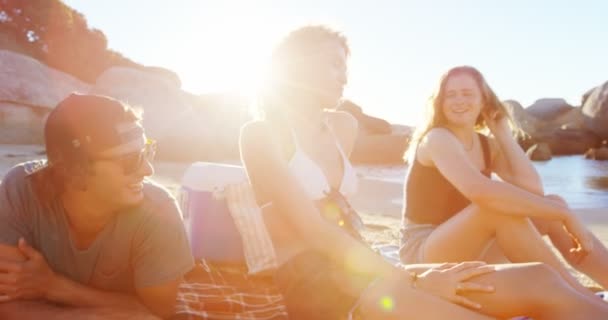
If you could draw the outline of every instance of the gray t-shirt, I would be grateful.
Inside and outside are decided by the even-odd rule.
[[[103,290],[132,293],[137,288],[159,285],[182,276],[193,267],[194,263],[180,213],[175,201],[165,189],[148,181],[144,185],[144,199],[141,205],[118,213],[114,219],[108,223],[87,250],[80,250],[75,247],[71,239],[67,219],[60,201],[53,201],[44,207],[40,202],[31,188],[32,181],[27,177],[26,168],[35,166],[37,162],[29,162],[15,166],[5,177],[0,185],[0,243],[15,245],[20,237],[24,237],[31,245],[42,253],[53,270],[83,284]]]

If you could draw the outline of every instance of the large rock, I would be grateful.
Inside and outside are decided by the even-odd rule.
[[[147,66],[145,67],[144,67],[143,71],[149,72],[157,75],[163,77],[172,82],[173,86],[180,87],[181,87],[182,84],[178,74],[171,70],[162,67],[152,66]]]
[[[371,116],[363,112],[362,108],[358,105],[351,101],[346,99],[336,108],[339,110],[345,111],[353,115],[357,119],[359,128],[361,133],[366,134],[391,134],[391,124],[386,120]]]
[[[598,160],[608,160],[608,146],[604,145],[602,147],[598,148],[589,149],[585,154],[585,158],[587,159]]]
[[[47,115],[60,101],[72,92],[87,93],[90,89],[90,85],[56,69],[51,68],[28,56],[6,50],[0,50],[0,110],[0,143],[30,144],[31,143],[43,143],[43,126]]]
[[[608,139],[608,81],[607,81],[593,90],[588,96],[582,108],[582,112],[585,117],[585,124],[587,128],[596,134],[602,139]]]
[[[46,119],[51,109],[49,108],[4,101],[0,101],[0,144],[44,144],[44,135],[43,130]]]
[[[552,130],[560,128],[563,129],[571,129],[586,130],[585,126],[584,119],[581,108],[576,108],[574,107],[569,109],[564,109],[559,113],[555,114],[551,119],[546,119],[540,120],[539,125],[538,123],[539,130]]]
[[[58,102],[74,91],[86,93],[90,90],[90,85],[77,79],[70,75],[49,67],[30,57],[6,50],[0,50],[0,88],[0,100],[9,101],[50,108],[54,108]]]
[[[538,143],[540,144],[535,144],[526,151],[526,154],[529,159],[533,161],[547,161],[551,159],[552,158],[552,154],[551,149],[547,143]]]
[[[409,143],[410,135],[404,134],[388,134],[386,135],[359,135],[353,149],[350,158],[353,163],[360,164],[399,164],[404,163],[404,154],[407,149]]]
[[[597,147],[600,141],[597,135],[585,128],[584,117],[580,109],[567,105],[563,99],[539,99],[532,109],[539,117],[533,115],[529,113],[530,109],[523,109],[520,104],[512,100],[508,100],[503,102],[512,117],[520,127],[521,131],[517,135],[517,140],[523,150],[527,150],[536,144],[545,143],[549,146],[553,155],[561,155],[582,154],[590,148]]]
[[[159,142],[159,158],[174,160],[217,160],[238,158],[238,129],[247,117],[246,106],[235,106],[224,103],[222,96],[206,97],[197,97],[181,90],[178,82],[171,78],[161,74],[124,67],[114,67],[105,71],[97,80],[92,90],[93,93],[109,95],[124,101],[133,106],[142,108],[145,128],[148,135]]]
[[[534,136],[528,136],[518,137],[518,142],[523,150],[527,150],[532,146],[539,143],[545,143],[549,145],[553,155],[571,155],[584,154],[588,149],[598,147],[601,141],[598,136],[589,130],[564,127],[562,128],[554,128],[551,130],[538,131]]]
[[[594,87],[588,90],[582,95],[581,100],[581,104],[579,105],[583,106],[586,102],[589,97],[597,87]]]
[[[403,158],[413,131],[412,127],[401,125],[392,125],[386,120],[368,115],[363,110],[360,106],[349,100],[344,100],[336,109],[346,111],[355,117],[358,121],[359,131],[353,150],[350,157],[351,161],[358,164],[400,164],[404,162]]]
[[[587,130],[559,128],[551,132],[546,136],[540,136],[536,138],[542,141],[548,143],[554,155],[579,155],[584,153],[591,148],[595,148],[599,146],[601,142],[600,138],[592,132]]]
[[[511,117],[517,126],[526,134],[532,137],[536,132],[539,121],[536,117],[527,113],[520,103],[514,100],[504,100],[503,104],[509,113]]]
[[[525,109],[527,113],[539,119],[546,120],[554,119],[556,117],[573,109],[573,107],[567,103],[564,99],[558,98],[543,98],[535,101],[532,105]]]

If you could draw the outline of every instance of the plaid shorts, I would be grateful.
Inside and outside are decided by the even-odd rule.
[[[177,297],[176,311],[171,320],[231,320],[235,319],[246,320],[288,320],[287,311],[283,297],[270,276],[252,276],[247,274],[247,265],[217,265],[201,259],[197,264],[194,270],[187,275],[185,280],[180,286]]]

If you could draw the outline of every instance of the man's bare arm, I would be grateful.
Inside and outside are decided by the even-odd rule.
[[[5,259],[0,259],[0,292],[0,302],[18,301],[39,299],[67,306],[86,308],[108,308],[118,310],[131,310],[144,313],[148,310],[137,296],[122,293],[108,292],[92,288],[74,281],[62,275],[56,273],[49,267],[41,253],[30,247],[22,238],[18,245],[18,249],[26,259],[22,262]],[[161,316],[168,316],[171,310],[165,307],[162,311],[151,309]],[[167,304],[173,305],[175,298],[174,294],[172,299],[168,298]],[[177,285],[170,284],[176,289]]]
[[[51,320],[76,319],[99,320],[111,319],[116,320],[128,320],[132,319],[147,320],[159,320],[159,318],[147,312],[143,312],[140,310],[133,310],[114,308],[95,308],[73,307],[63,307],[42,301],[24,300],[15,301],[0,303],[0,319],[38,320],[40,319]]]

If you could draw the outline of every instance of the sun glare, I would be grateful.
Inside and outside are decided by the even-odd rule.
[[[197,55],[188,61],[197,61],[183,68],[182,77],[186,79],[182,82],[192,84],[192,88],[184,88],[198,93],[221,92],[229,92],[250,97],[254,96],[263,78],[264,67],[266,63],[272,47],[278,35],[272,26],[271,22],[264,19],[263,12],[254,8],[246,15],[225,12],[226,8],[214,8],[221,11],[214,15],[214,19],[198,22],[193,25],[189,39],[193,44],[191,55]]]

